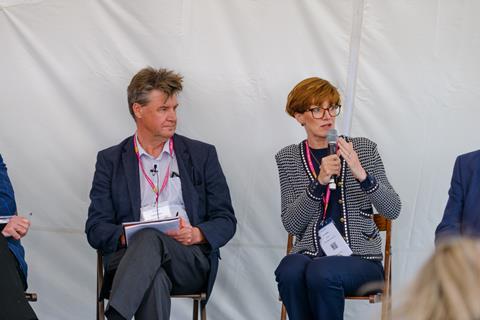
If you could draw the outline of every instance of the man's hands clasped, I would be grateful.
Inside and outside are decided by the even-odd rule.
[[[184,245],[192,245],[196,244],[205,243],[205,239],[203,234],[200,229],[196,227],[192,227],[191,225],[186,222],[184,218],[180,217],[180,227],[178,231],[170,231],[166,233],[169,236]]]

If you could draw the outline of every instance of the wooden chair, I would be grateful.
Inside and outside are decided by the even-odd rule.
[[[105,310],[104,299],[100,298],[101,289],[103,285],[104,277],[103,256],[97,250],[97,290],[96,295],[97,299],[96,318],[98,320],[105,320]],[[172,295],[171,298],[188,298],[193,300],[193,320],[198,320],[199,307],[200,305],[200,312],[201,320],[207,320],[206,311],[206,307],[204,303],[200,303],[203,301],[206,301],[206,293],[202,292],[197,294],[177,295]]]
[[[36,302],[38,298],[37,294],[35,293],[27,293],[26,291],[25,296],[26,300],[30,302]]]
[[[373,218],[378,228],[381,232],[385,232],[385,241],[384,264],[384,280],[383,292],[366,296],[348,296],[344,299],[353,300],[366,300],[370,303],[375,303],[382,302],[382,308],[381,319],[384,320],[391,319],[391,278],[392,266],[391,243],[391,229],[392,221],[378,214],[374,214]],[[289,234],[287,241],[287,255],[291,252],[293,245],[293,235]],[[287,313],[284,305],[282,302],[281,313],[281,320],[286,320]]]

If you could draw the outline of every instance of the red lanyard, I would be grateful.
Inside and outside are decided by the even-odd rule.
[[[306,139],[305,141],[306,153],[308,165],[315,179],[317,179],[317,175],[315,171],[315,169],[312,162],[311,153],[310,149],[308,145],[308,141]],[[331,193],[330,187],[329,189],[327,185],[327,189],[326,194],[323,198],[324,212],[322,221],[325,221],[328,205]]]
[[[137,134],[135,134],[134,139],[134,147],[137,158],[143,175],[149,184],[155,194],[155,203],[158,204],[158,201],[159,195],[165,188],[168,182],[170,174],[170,162],[169,164],[166,170],[166,171],[160,191],[157,187],[152,180],[147,174],[145,170],[142,162],[140,157],[139,150],[137,143]],[[173,140],[171,137],[169,140],[169,146],[170,156],[173,157]]]

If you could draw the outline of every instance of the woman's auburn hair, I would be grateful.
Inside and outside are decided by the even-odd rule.
[[[303,113],[308,110],[311,105],[321,105],[324,101],[329,100],[331,104],[340,104],[340,96],[336,87],[326,80],[316,77],[312,77],[303,80],[296,85],[290,92],[288,96],[285,110],[290,116],[294,117],[295,113]]]

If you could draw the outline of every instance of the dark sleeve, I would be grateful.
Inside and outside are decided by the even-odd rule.
[[[100,151],[97,157],[97,161],[90,196],[91,203],[89,207],[85,231],[86,231],[88,241],[93,248],[99,249],[104,253],[110,253],[117,250],[120,236],[123,231],[122,226],[116,223],[115,215],[115,211],[112,198],[112,189],[111,191],[113,166],[107,162]]]
[[[461,158],[457,157],[454,167],[449,192],[449,197],[445,208],[443,217],[435,232],[435,244],[443,237],[448,236],[459,235],[461,228],[461,220],[464,206],[463,189],[461,175]]]
[[[15,214],[16,210],[16,204],[15,200],[14,193],[9,177],[8,177],[6,165],[5,165],[0,154],[0,215],[11,215]]]
[[[195,226],[200,229],[213,250],[220,248],[228,242],[235,234],[237,221],[235,217],[232,205],[228,186],[217,156],[215,147],[209,146],[207,157],[204,170],[205,178],[206,200],[206,219]]]

